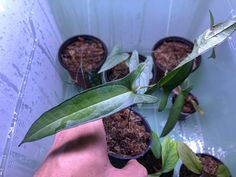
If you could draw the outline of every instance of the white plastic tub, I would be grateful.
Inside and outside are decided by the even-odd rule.
[[[136,49],[144,55],[150,54],[151,49],[155,42],[166,36],[180,36],[192,40],[209,27],[209,8],[213,13],[217,22],[233,17],[236,13],[236,0],[211,0],[207,1],[203,0],[129,0],[125,1],[115,0],[32,0],[17,1],[1,0],[0,5],[0,137],[0,177],[30,177],[42,162],[52,141],[53,137],[46,138],[39,141],[18,146],[29,127],[43,112],[54,106],[77,92],[76,88],[66,83],[68,76],[57,61],[57,52],[62,42],[72,36],[79,34],[91,34],[100,38],[105,42],[109,50],[116,44],[120,44],[124,50],[131,50]],[[213,60],[207,58],[211,53],[204,54],[201,66],[191,77],[194,87],[193,93],[197,96],[201,106],[205,112],[203,118],[196,114],[186,121],[178,124],[169,137],[184,141],[190,145],[194,151],[209,153],[216,156],[228,165],[234,177],[236,174],[236,140],[235,136],[236,132],[235,102],[236,98],[235,92],[236,82],[235,76],[236,72],[236,38],[235,34],[216,49],[217,58]],[[144,107],[142,111],[155,130],[160,133],[166,120],[167,113],[157,113],[157,105],[149,105]]]

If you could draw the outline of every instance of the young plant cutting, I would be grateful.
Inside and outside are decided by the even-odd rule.
[[[183,163],[183,164],[180,169],[179,176],[182,177],[200,177],[198,176],[207,177],[230,177],[231,175],[228,169],[220,160],[213,156],[208,154],[201,154],[203,153],[196,154],[185,144],[181,142],[177,142],[177,145],[179,157]]]
[[[63,65],[67,66],[68,70],[74,78],[78,78],[78,70],[81,75],[80,77],[84,79],[84,74],[93,70],[98,74],[107,72],[109,82],[104,83],[88,89],[65,101],[42,114],[32,125],[20,144],[35,141],[48,136],[53,135],[62,130],[83,124],[103,118],[106,131],[109,150],[109,155],[125,161],[134,158],[138,159],[148,170],[150,176],[172,176],[174,169],[179,158],[182,160],[183,164],[180,171],[180,177],[197,176],[230,177],[229,171],[223,163],[210,156],[203,154],[195,154],[185,144],[166,138],[165,136],[170,133],[184,112],[191,114],[196,111],[202,113],[197,99],[191,92],[193,86],[181,87],[181,85],[198,66],[200,55],[213,48],[212,58],[215,56],[214,48],[230,36],[236,29],[236,18],[231,19],[214,25],[213,17],[211,17],[211,27],[208,29],[197,38],[192,46],[174,41],[169,44],[167,40],[155,46],[153,58],[149,55],[144,60],[135,49],[132,53],[121,52],[120,48],[115,46],[104,62],[102,57],[106,56],[106,49],[99,40],[87,43],[85,48],[83,43],[85,39],[77,38],[77,42],[71,46],[63,47],[62,58]],[[132,109],[135,105],[159,103],[158,111],[163,111],[166,107],[169,97],[174,90],[173,104],[169,112],[166,123],[159,137],[164,137],[162,145],[159,138],[154,132],[152,133],[143,116]],[[156,75],[156,65],[157,61],[161,63],[163,74],[161,77]],[[91,52],[82,54],[86,57],[84,58],[75,52],[84,49]],[[158,90],[162,92],[161,99],[151,94]],[[170,63],[165,61],[165,58],[173,58],[173,56],[179,56]],[[168,56],[164,54],[170,46],[172,52]],[[93,55],[96,59],[95,66],[90,60]],[[177,54],[173,53],[176,48],[183,51]],[[92,85],[84,84],[86,89]],[[119,138],[117,133],[124,136]],[[121,145],[124,139],[126,144]],[[85,84],[85,79],[81,82]],[[134,133],[137,128],[138,132]],[[214,164],[211,166],[206,164]],[[81,62],[88,62],[84,64]]]
[[[89,88],[96,85],[101,84],[101,78],[97,73],[100,67],[104,62],[106,57],[107,57],[107,49],[104,43],[99,39],[93,36],[89,35],[79,35],[71,38],[64,42],[62,46],[60,47],[58,57],[61,64],[69,73],[71,77],[75,84],[79,85],[84,88]]]
[[[149,173],[149,177],[164,177],[173,176],[173,171],[179,159],[181,160],[183,164],[181,166],[179,174],[180,177],[232,177],[227,167],[218,159],[212,155],[200,153],[196,154],[184,143],[172,140],[169,138],[165,137],[161,145],[158,135],[154,132],[152,134],[152,141],[153,139],[151,150],[148,154],[143,157],[140,162],[146,167]]]
[[[141,158],[142,159],[138,161],[143,165],[144,165],[148,172],[149,176],[150,177],[159,177],[157,176],[164,177],[172,177],[174,172],[174,169],[178,161],[179,157],[178,158],[177,146],[176,142],[172,140],[169,138],[165,137],[162,143],[162,145],[158,136],[155,132],[152,132],[152,141],[151,150]]]

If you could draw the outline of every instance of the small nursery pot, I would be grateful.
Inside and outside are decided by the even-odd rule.
[[[151,142],[151,136],[148,141],[146,143],[146,149],[142,151],[143,152],[137,155],[133,156],[124,155],[109,151],[108,153],[109,159],[112,165],[117,168],[122,168],[126,165],[129,160],[134,159],[138,160],[139,159],[147,153],[150,148]],[[143,116],[138,113],[137,112],[132,110],[132,111],[135,115],[140,117],[141,119],[141,124],[145,127],[145,131],[151,134],[151,130],[150,126]]]
[[[194,45],[192,42],[184,38],[175,36],[170,36],[172,37],[167,37],[160,40],[156,43],[155,44],[152,49],[152,56],[154,60],[157,72],[157,80],[159,81],[164,75],[167,69],[168,72],[169,71],[173,69],[180,63],[181,59],[185,58],[189,52],[190,54],[192,50]],[[160,60],[160,57],[166,60],[167,57],[171,58],[175,57],[175,60],[174,64],[166,66],[166,67],[162,65],[158,59]],[[193,60],[192,71],[193,72],[200,66],[201,62],[201,56],[200,56]],[[173,46],[167,46],[164,48],[165,47],[163,46],[171,44],[172,42]],[[163,52],[160,51],[160,47],[161,49],[162,47]],[[172,62],[166,61],[166,63],[171,63]],[[173,53],[172,56],[169,54]],[[176,60],[179,60],[178,63]],[[159,54],[159,59],[158,57]],[[185,49],[184,47],[185,45]]]
[[[118,66],[119,67],[121,67],[120,70],[121,68],[126,72],[120,76],[122,77],[119,77],[115,79],[111,79],[110,77],[112,73],[112,70],[113,68],[109,70],[105,71],[104,76],[105,82],[109,82],[115,80],[120,79],[126,76],[127,74],[128,76],[129,70],[129,69],[125,64],[123,65],[122,63],[118,65],[114,67],[114,68]],[[156,68],[154,63],[154,66],[152,70],[153,77],[152,78],[150,81],[150,84],[154,84],[156,82],[156,78],[157,74],[156,73]],[[142,55],[139,54],[139,60],[140,62],[144,62],[146,59],[146,57]],[[130,55],[132,55],[132,53],[130,52],[127,53]],[[122,67],[126,67],[127,67],[126,69]]]
[[[183,108],[180,114],[179,120],[184,120],[186,119],[191,115],[196,112],[196,111],[192,104],[191,103],[190,104],[188,100],[187,102],[185,98],[185,100],[184,107],[186,106],[187,107],[192,111],[185,112],[184,110],[183,112],[184,108]],[[195,96],[191,93],[189,93],[188,96],[191,96],[196,103],[197,103],[198,106],[199,104],[199,103],[196,97],[197,96]],[[174,104],[175,100],[177,96],[177,95],[174,91],[173,93],[172,100],[172,104]]]
[[[186,177],[191,176],[189,175],[196,177],[194,176],[198,177],[202,177],[202,175],[199,175],[194,173],[187,169],[187,167],[183,164],[182,164],[179,171],[179,177]],[[224,164],[222,161],[215,157],[209,154],[203,153],[197,153],[196,155],[199,157],[210,157],[212,161],[213,161],[220,165],[220,164]],[[208,169],[211,170],[213,169]]]
[[[89,79],[90,79],[95,76],[97,80],[97,77],[100,81],[101,79],[101,75],[99,75],[97,73],[100,68],[104,62],[107,56],[107,48],[103,41],[102,41],[96,37],[89,35],[77,35],[65,41],[61,46],[58,53],[58,58],[61,64],[69,73],[71,77],[75,82],[75,83],[84,88],[88,88],[92,86],[92,85]],[[97,74],[97,75],[96,77],[95,74]]]
[[[147,170],[148,174],[152,174],[156,173],[161,170],[161,160],[157,160],[152,151],[151,150],[150,148],[147,153],[142,157],[139,160],[138,158],[138,162],[144,166]],[[167,173],[163,173],[160,177],[172,177],[174,173],[174,170],[171,170],[171,171]]]

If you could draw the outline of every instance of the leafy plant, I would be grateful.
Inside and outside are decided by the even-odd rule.
[[[190,75],[192,64],[192,60],[222,42],[236,30],[236,18],[232,19],[215,25],[211,28],[207,30],[196,39],[193,50],[175,69],[169,72],[157,83],[150,86],[148,80],[150,79],[152,66],[150,57],[143,63],[138,65],[134,71],[124,78],[120,80],[109,82],[87,90],[66,101],[51,109],[43,114],[34,122],[25,136],[21,144],[27,142],[34,141],[54,134],[61,130],[99,119],[105,117],[121,110],[129,106],[140,103],[157,103],[158,98],[150,95],[151,91],[155,91],[157,89],[163,89],[163,94],[159,109],[160,112],[165,108],[169,95],[173,89],[179,85]],[[118,47],[115,47],[109,56],[99,72],[102,72],[115,66],[119,63],[125,61],[129,64],[133,63],[132,58],[137,59],[137,53],[133,52],[131,59],[127,53],[122,53]],[[161,135],[163,136],[167,134],[176,122],[176,116],[170,115],[165,127],[170,127]],[[180,101],[178,101],[174,106],[171,111],[172,114],[179,114],[179,110],[181,106]],[[183,100],[183,96],[180,96],[179,100]],[[146,92],[147,88],[151,89]]]
[[[161,111],[165,108],[170,94],[173,89],[179,85],[184,82],[184,81],[191,73],[191,65],[193,60],[210,49],[215,47],[229,37],[236,29],[236,18],[234,18],[224,22],[213,25],[195,40],[193,49],[191,53],[185,58],[182,61],[176,68],[169,72],[160,80],[156,86],[150,89],[147,93],[151,93],[157,89],[163,88],[162,96],[158,110]],[[172,106],[169,116],[163,131],[161,135],[162,137],[169,133],[173,128],[177,121],[176,120],[180,113],[180,108],[182,105],[183,96],[180,96],[177,103]],[[203,114],[202,110],[194,102],[192,103],[196,110]],[[211,20],[212,25],[214,22]],[[213,14],[211,18],[213,19]]]
[[[177,143],[169,138],[165,137],[161,146],[160,140],[158,136],[155,132],[152,132],[152,137],[153,141],[152,144],[151,149],[154,155],[157,160],[161,160],[162,164],[162,168],[158,172],[154,174],[150,174],[149,177],[158,177],[164,173],[167,173],[174,169],[179,159],[177,149]]]
[[[208,176],[204,170],[204,169],[201,162],[199,158],[186,144],[181,142],[177,142],[177,146],[179,158],[181,159],[183,163],[187,168],[188,169],[192,172],[200,175],[201,174],[206,177]],[[227,167],[223,164],[219,164],[216,173],[217,177],[230,177],[231,175]]]
[[[145,68],[145,64],[140,64],[136,70],[132,72],[126,77],[120,80],[115,81],[107,83],[85,91],[77,95],[46,112],[39,117],[32,125],[26,135],[24,139],[21,143],[29,142],[37,140],[54,134],[61,130],[85,123],[87,122],[96,120],[110,115],[134,104],[141,103],[154,103],[158,101],[156,97],[149,95],[142,94],[137,94],[132,88],[133,84],[137,79]]]

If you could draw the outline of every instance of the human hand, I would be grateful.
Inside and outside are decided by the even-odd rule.
[[[34,177],[147,177],[147,172],[145,168],[135,160],[130,160],[127,164],[123,169],[118,169],[113,167],[110,163],[107,153],[107,148],[105,131],[104,129],[102,119],[92,122],[73,128],[62,131],[56,134],[54,142],[45,161],[40,169],[36,173]]]

